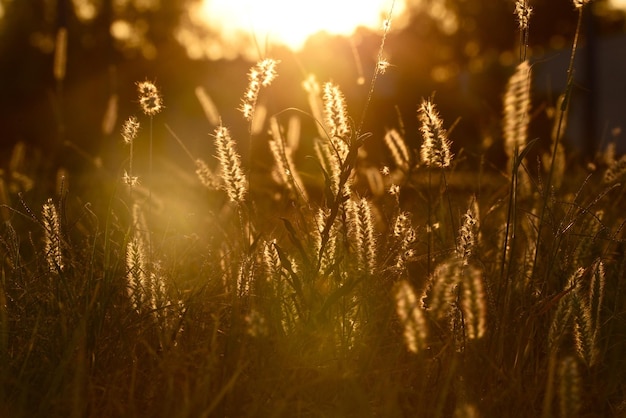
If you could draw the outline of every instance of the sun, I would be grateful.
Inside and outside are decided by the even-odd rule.
[[[352,35],[358,26],[379,29],[383,21],[388,18],[393,4],[393,16],[401,15],[406,7],[404,0],[263,0],[203,0],[194,11],[194,16],[189,16],[197,23],[201,23],[230,44],[241,42],[240,38],[255,39],[260,43],[281,44],[295,51],[300,50],[310,36],[320,32],[326,32],[333,35]]]

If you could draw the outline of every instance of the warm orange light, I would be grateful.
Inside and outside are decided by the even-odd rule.
[[[204,0],[195,11],[195,16],[190,16],[197,24],[201,22],[213,31],[219,33],[223,40],[230,44],[243,37],[249,40],[254,36],[262,46],[267,41],[271,44],[283,44],[296,51],[303,46],[308,37],[322,31],[337,35],[350,35],[360,26],[376,29],[381,28],[382,22],[388,18],[393,3],[393,16],[399,16],[405,9],[405,0],[333,0]]]
[[[608,3],[610,7],[616,9],[626,11],[626,0],[609,0]]]

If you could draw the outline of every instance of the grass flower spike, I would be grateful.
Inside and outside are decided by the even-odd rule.
[[[59,29],[56,48],[51,30],[28,39],[57,63],[49,102],[29,96],[15,101],[17,117],[30,102],[43,124],[18,135],[19,119],[6,126],[6,140],[17,142],[0,167],[0,366],[0,418],[133,416],[162,417],[225,416],[479,418],[626,417],[626,245],[624,127],[607,115],[607,148],[571,119],[584,97],[574,79],[575,52],[592,5],[586,0],[565,0],[565,13],[536,18],[540,1],[508,0],[484,13],[472,13],[472,1],[432,0],[434,7],[417,16],[407,2],[391,0],[378,51],[369,34],[359,30],[343,42],[333,35],[310,38],[301,52],[287,53],[272,30],[267,47],[284,57],[277,80],[278,60],[264,59],[246,64],[234,98],[228,80],[246,58],[206,65],[196,62],[150,63],[171,93],[137,77],[123,91],[119,82],[138,70],[121,64],[97,84],[109,91],[89,109],[75,109],[75,100],[93,91],[93,82],[73,78],[85,72],[70,71],[72,90],[65,92],[65,63],[79,63],[80,44],[66,50],[67,30]],[[566,78],[550,68],[566,61],[527,57],[529,26],[559,18],[575,37]],[[166,22],[155,10],[134,8],[131,21],[115,23],[115,34],[155,37]],[[192,49],[215,50],[211,29],[195,26],[208,10],[197,0],[180,22]],[[247,11],[271,21],[261,10],[293,24],[301,11],[314,21],[305,4],[293,0],[278,11],[264,3]],[[409,72],[423,88],[427,79],[437,84],[437,96],[413,96],[413,114],[407,115],[403,79]],[[388,42],[414,40],[420,56],[400,57],[412,45],[383,50],[395,4],[401,31]],[[325,23],[361,15],[362,3],[343,13],[337,0],[332,11],[316,3]],[[559,98],[545,79],[531,89],[533,62],[565,89]],[[493,19],[510,20],[509,42],[488,38]],[[377,86],[404,59],[428,59],[435,67],[407,68]],[[9,22],[23,2],[0,0],[0,19]],[[86,144],[81,136],[87,118],[98,123],[89,129],[108,144]],[[421,39],[410,23],[416,16],[428,26],[432,39]],[[111,10],[120,19],[123,7],[94,8],[97,27]],[[222,115],[208,93],[210,86],[231,109]],[[49,123],[58,127],[55,144],[38,135]],[[532,51],[557,44],[540,38],[551,31],[541,27]],[[463,107],[461,124],[447,123],[447,113]],[[122,98],[130,94],[134,113],[123,114]],[[106,106],[109,99],[104,125],[90,114]],[[66,105],[78,116],[86,120],[66,120]],[[460,46],[439,44],[469,35]],[[161,92],[177,99],[164,108]],[[147,20],[157,18],[157,33]],[[459,84],[457,66],[466,72]],[[308,70],[319,70],[320,83]],[[36,18],[57,10],[50,6]],[[501,95],[493,90],[503,80]]]
[[[219,185],[219,180],[204,160],[200,159],[195,160],[196,169],[195,173],[202,184],[204,186],[210,190],[214,190],[218,189]]]
[[[459,232],[458,245],[458,253],[464,265],[467,265],[474,249],[476,242],[476,232],[478,220],[476,215],[471,206],[463,216],[463,223]]]
[[[339,87],[333,83],[328,82],[323,85],[323,97],[325,122],[331,140],[336,147],[342,147],[338,150],[340,154],[347,154],[347,145],[349,145],[350,137],[351,133],[345,98]],[[341,141],[336,141],[337,138]]]
[[[404,328],[404,339],[408,350],[414,353],[417,353],[426,348],[427,340],[427,333],[426,322],[422,311],[419,306],[418,300],[413,289],[407,281],[404,280],[399,282],[396,286],[394,293],[396,304],[396,312]]]
[[[411,161],[409,150],[404,140],[400,134],[396,129],[389,129],[384,136],[384,143],[390,151],[394,162],[398,168],[404,171],[408,171]]]
[[[248,87],[243,97],[241,105],[239,109],[243,114],[245,119],[250,122],[253,120],[255,112],[256,104],[261,87],[268,87],[277,76],[276,67],[280,61],[268,58],[260,61],[249,70],[248,76],[249,82]]]
[[[487,316],[486,299],[483,284],[482,271],[474,266],[470,266],[465,269],[462,285],[463,289],[461,297],[461,308],[463,313],[465,333],[468,339],[480,339],[486,334],[486,320]]]
[[[450,149],[451,144],[447,137],[447,132],[443,127],[443,123],[437,111],[435,106],[430,99],[424,99],[418,111],[418,118],[421,125],[420,130],[423,137],[423,144],[421,148],[421,159],[425,165],[443,168],[450,167],[452,156]]]
[[[131,145],[137,136],[140,126],[139,122],[135,116],[131,116],[131,117],[127,119],[123,125],[122,130],[122,136],[126,144]]]
[[[220,173],[224,182],[224,186],[230,201],[236,203],[240,204],[244,202],[247,191],[247,180],[243,172],[240,156],[236,150],[235,143],[231,137],[228,129],[222,126],[216,128],[214,137],[217,153],[217,157],[221,167]]]
[[[138,134],[140,124],[136,117],[132,116],[124,122],[122,129],[122,136],[125,143],[130,146],[129,165],[128,171],[125,170],[122,180],[125,184],[129,186],[130,193],[132,196],[132,188],[138,185],[139,181],[139,178],[133,174],[134,142]]]
[[[528,5],[528,0],[517,0],[515,6],[515,12],[519,26],[520,30],[524,31],[528,29],[530,17],[532,14],[532,7]]]
[[[348,208],[350,218],[349,225],[350,236],[355,248],[357,256],[358,269],[369,276],[374,275],[376,263],[376,243],[374,235],[374,228],[370,204],[367,199],[363,198],[359,200],[350,200]]]
[[[143,112],[148,116],[153,116],[159,113],[163,107],[163,103],[161,95],[154,83],[146,81],[136,83],[139,97],[139,103]]]
[[[50,271],[57,271],[57,269],[63,270],[64,266],[61,248],[60,222],[57,210],[52,199],[48,199],[46,203],[43,205],[42,214],[44,229],[44,233],[45,253]]]
[[[516,149],[521,149],[527,142],[530,105],[530,91],[531,71],[530,66],[528,61],[524,61],[518,65],[508,82],[504,99],[504,120],[503,125],[504,143],[505,151],[509,159],[509,165],[512,165],[513,157]]]
[[[150,276],[149,267],[150,258],[149,253],[149,238],[147,232],[147,224],[143,213],[139,205],[135,203],[132,208],[132,217],[133,223],[131,235],[126,250],[126,260],[127,278],[128,294],[137,313],[148,306],[144,306],[148,301],[149,279]]]

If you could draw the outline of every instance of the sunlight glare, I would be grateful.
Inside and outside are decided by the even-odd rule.
[[[295,51],[300,50],[309,37],[322,31],[332,35],[350,35],[360,26],[377,30],[381,28],[382,23],[388,16],[391,6],[392,0],[326,0],[306,1],[280,0],[203,0],[189,17],[194,23],[203,25],[213,32],[218,33],[225,44],[238,43],[234,40],[243,37],[250,39],[254,36],[259,44],[264,45],[267,40],[271,44],[279,44],[284,45]],[[393,12],[394,17],[401,15],[406,8],[404,0],[395,0]]]
[[[626,0],[609,0],[608,2],[610,7],[614,9],[625,11],[626,11]]]

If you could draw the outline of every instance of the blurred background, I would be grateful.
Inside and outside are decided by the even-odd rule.
[[[148,79],[159,87],[166,108],[153,119],[155,154],[185,161],[186,154],[163,126],[168,124],[194,156],[209,159],[213,153],[209,134],[215,127],[207,120],[194,92],[200,86],[213,100],[225,125],[242,141],[241,152],[246,159],[248,128],[237,108],[247,84],[247,71],[256,60],[269,56],[280,60],[278,80],[259,97],[270,115],[292,107],[308,111],[302,81],[312,72],[320,82],[335,81],[347,95],[349,112],[356,121],[361,117],[381,41],[383,20],[387,18],[393,2],[386,0],[361,1],[337,0],[333,2],[217,0],[0,0],[0,130],[1,166],[5,177],[10,175],[13,188],[25,187],[11,172],[38,170],[38,174],[51,177],[59,166],[75,172],[96,171],[117,177],[127,155],[120,133],[121,124],[131,115],[138,116],[146,133],[150,122],[139,110],[135,82]],[[421,144],[415,114],[421,99],[433,95],[447,127],[455,124],[451,136],[456,153],[500,158],[502,98],[506,82],[520,59],[520,41],[513,0],[396,0],[383,56],[391,65],[379,79],[363,127],[379,139],[386,128],[404,128],[409,143]],[[595,0],[585,11],[575,74],[576,81],[566,140],[569,148],[585,162],[612,140],[624,151],[626,111],[626,0]],[[531,137],[542,137],[547,145],[556,99],[565,89],[566,72],[578,17],[571,0],[533,0],[527,53],[534,70]],[[67,29],[67,54],[64,74],[53,74],[56,41],[61,28]],[[315,134],[313,121],[302,121],[303,141]]]

